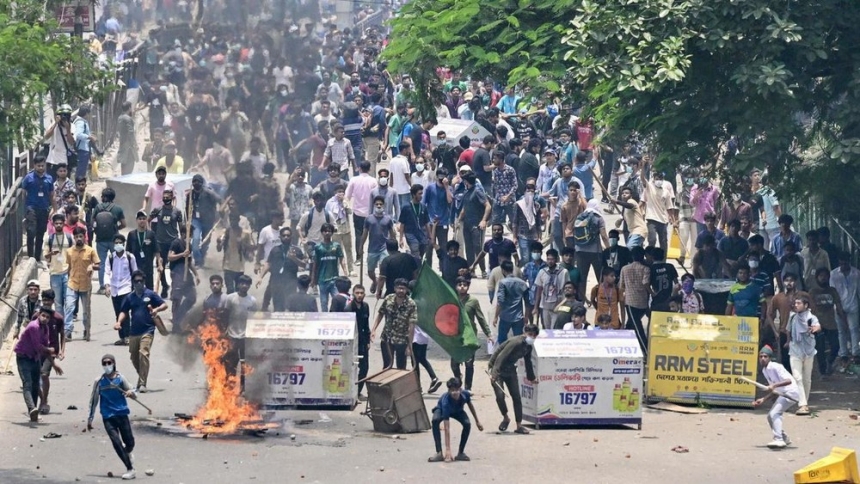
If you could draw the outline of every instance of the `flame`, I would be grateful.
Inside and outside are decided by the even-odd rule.
[[[223,358],[230,349],[230,342],[224,335],[218,325],[210,321],[197,328],[197,336],[203,349],[204,362],[207,368],[208,395],[206,403],[186,425],[191,428],[211,434],[232,433],[237,431],[244,422],[258,422],[262,419],[254,406],[245,401],[241,394],[240,375],[228,375],[224,363]],[[242,368],[246,375],[250,372],[248,367]]]

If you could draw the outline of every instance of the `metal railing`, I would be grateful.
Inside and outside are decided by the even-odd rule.
[[[829,227],[831,234],[831,242],[841,250],[849,252],[852,257],[852,263],[856,268],[860,263],[860,245],[858,241],[860,237],[860,227],[841,221],[821,208],[812,198],[803,200],[796,200],[782,201],[783,212],[791,215],[794,219],[793,230],[804,237],[806,232],[823,227]]]
[[[0,278],[0,293],[5,295],[10,277],[17,263],[17,258],[23,247],[25,206],[25,192],[20,188],[22,177],[27,173],[32,153],[25,153],[11,159],[9,163],[4,163],[3,170],[4,182],[2,203],[0,203]],[[6,179],[14,180],[7,185]]]

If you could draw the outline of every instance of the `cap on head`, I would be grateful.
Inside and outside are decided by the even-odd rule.
[[[105,354],[101,359],[101,361],[109,360],[113,362],[115,365],[116,361],[115,357],[111,354]]]
[[[39,281],[35,279],[32,279],[27,282],[27,287],[34,287],[39,288],[40,286]]]
[[[141,218],[145,219],[149,217],[148,216],[145,211],[141,211],[143,210],[136,212],[136,219],[141,219]]]
[[[760,349],[759,354],[760,355],[765,355],[772,358],[774,354],[773,350],[772,349],[769,345],[765,345]]]

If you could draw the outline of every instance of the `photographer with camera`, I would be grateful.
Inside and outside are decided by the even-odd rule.
[[[57,109],[55,116],[55,122],[46,130],[44,138],[48,144],[48,148],[47,161],[49,174],[55,179],[57,178],[57,168],[61,165],[67,165],[70,171],[74,169],[77,163],[77,154],[73,148],[75,143],[71,123],[72,107],[67,104],[62,104]]]

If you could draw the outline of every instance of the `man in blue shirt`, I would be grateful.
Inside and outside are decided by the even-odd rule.
[[[479,420],[472,402],[470,392],[461,388],[461,381],[457,378],[450,378],[447,383],[448,392],[442,395],[432,413],[432,431],[436,450],[436,454],[428,459],[429,462],[436,462],[457,460],[458,461],[470,461],[470,459],[464,452],[471,428],[471,424],[464,408],[467,404],[475,420],[476,425],[479,431],[483,431],[483,427]],[[449,425],[452,418],[461,423],[462,427],[458,453],[456,457],[450,456],[450,444]],[[445,454],[443,455],[440,426],[444,421],[445,426],[446,442]]]
[[[129,383],[117,370],[115,357],[109,353],[101,358],[103,373],[95,382],[93,386],[90,403],[90,410],[86,430],[92,431],[96,407],[99,407],[105,428],[115,451],[126,467],[126,473],[122,475],[122,480],[130,480],[135,478],[132,453],[135,447],[135,442],[128,416],[130,412],[126,398],[137,399],[136,395]]]
[[[430,242],[434,247],[441,264],[445,254],[445,244],[447,243],[453,197],[453,190],[449,187],[448,172],[443,166],[436,171],[436,183],[425,187],[422,198],[422,205],[426,207],[431,223],[431,238]],[[432,265],[432,251],[427,251],[428,262]]]
[[[91,142],[97,140],[91,131],[90,126],[86,118],[91,109],[89,105],[81,105],[78,109],[77,117],[73,124],[73,133],[78,160],[78,164],[76,168],[75,178],[87,177],[90,169],[89,166],[91,158]]]
[[[584,193],[586,200],[591,200],[593,197],[593,170],[597,163],[596,158],[592,158],[587,164],[588,153],[581,151],[575,155],[575,164],[573,168],[573,176],[580,180],[584,188]]]
[[[132,275],[132,284],[133,290],[125,299],[121,307],[121,312],[114,327],[118,332],[126,319],[130,317],[129,334],[129,349],[131,361],[138,374],[137,391],[145,394],[150,364],[150,352],[156,327],[155,317],[161,312],[166,310],[168,305],[159,295],[145,286],[145,274],[137,269]]]
[[[27,236],[27,245],[28,255],[41,262],[44,235],[47,230],[49,212],[53,198],[53,178],[46,173],[46,158],[42,155],[38,155],[34,161],[34,168],[23,178],[22,187],[26,192],[26,207],[25,224]]]
[[[738,266],[737,273],[737,281],[730,289],[727,302],[726,315],[730,316],[747,317],[759,317],[767,312],[767,305],[765,296],[761,285],[750,280],[750,267],[745,264]]]
[[[423,187],[417,184],[412,186],[410,190],[411,200],[406,206],[401,207],[401,211],[399,221],[402,227],[401,231],[400,240],[402,246],[405,239],[411,254],[416,258],[421,259],[426,251],[430,237],[430,220],[427,209],[421,202],[423,195]]]

